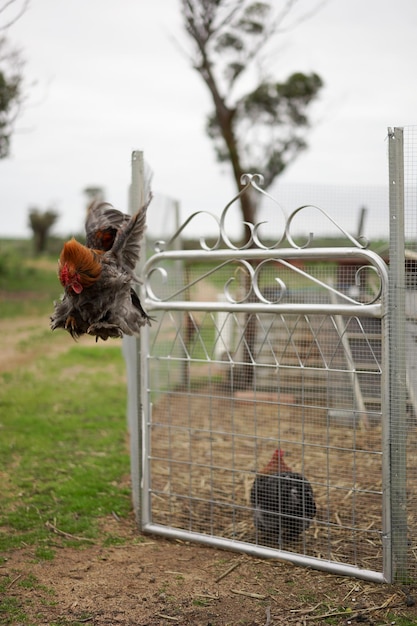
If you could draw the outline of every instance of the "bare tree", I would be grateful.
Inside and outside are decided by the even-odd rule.
[[[0,17],[4,19],[4,23],[0,24],[0,31],[6,30],[12,26],[26,11],[29,4],[29,0],[1,0],[0,5]]]
[[[34,244],[35,254],[40,254],[46,251],[48,237],[51,229],[58,218],[58,213],[51,209],[49,209],[43,212],[36,208],[31,208],[29,211],[29,224],[33,232],[34,238]]]
[[[180,0],[185,28],[192,42],[193,48],[191,55],[193,66],[205,83],[211,95],[214,108],[207,121],[207,131],[214,143],[217,160],[230,163],[237,189],[241,190],[241,175],[246,172],[258,172],[264,176],[264,188],[268,188],[273,182],[306,146],[305,136],[309,123],[307,112],[308,107],[317,97],[323,81],[316,73],[306,74],[299,72],[292,74],[283,82],[277,82],[256,66],[266,45],[281,31],[284,22],[298,0],[280,0],[281,10],[274,9],[275,3],[249,0]],[[253,223],[256,217],[258,197],[253,194],[244,194],[241,198],[241,207],[244,221]],[[254,79],[256,84],[248,91],[243,89],[250,81],[253,85]]]

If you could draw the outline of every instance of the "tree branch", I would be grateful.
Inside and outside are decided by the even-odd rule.
[[[6,30],[20,19],[20,18],[26,11],[29,4],[30,0],[24,0],[24,2],[23,6],[17,15],[4,25],[0,26],[0,31],[2,31]],[[1,7],[0,8],[0,14],[4,12],[9,6],[13,4],[16,0],[9,0]]]

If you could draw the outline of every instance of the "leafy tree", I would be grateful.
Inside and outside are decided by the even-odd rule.
[[[323,82],[316,73],[306,74],[299,72],[293,74],[281,83],[256,69],[265,47],[278,32],[297,0],[281,0],[281,11],[275,10],[275,3],[250,0],[180,0],[184,26],[192,42],[193,51],[191,57],[193,65],[209,89],[214,107],[207,120],[207,131],[214,144],[217,160],[230,163],[237,189],[241,189],[241,177],[244,172],[261,173],[264,177],[264,189],[268,188],[273,182],[306,146],[305,136],[309,123],[307,112],[309,106],[317,97]],[[244,194],[241,198],[241,207],[244,221],[255,223],[258,198],[253,194]],[[255,81],[255,85],[247,91],[246,85]]]
[[[22,76],[23,61],[20,52],[12,48],[5,36],[0,36],[0,159],[8,157],[10,152],[10,143],[16,119],[20,111],[23,97],[22,92],[23,74]],[[0,0],[0,18],[2,18],[0,25],[0,32],[8,29],[17,21],[26,10],[29,0],[25,0],[23,4],[12,0]]]
[[[38,254],[42,253],[46,251],[47,241],[50,231],[52,227],[58,219],[58,213],[51,209],[49,209],[43,212],[36,208],[31,208],[29,211],[29,224],[33,232],[35,253]]]
[[[21,87],[22,83],[21,66],[21,62],[18,53],[10,49],[5,38],[0,38],[0,159],[9,156],[11,135],[12,135],[14,124],[20,109],[21,101]]]

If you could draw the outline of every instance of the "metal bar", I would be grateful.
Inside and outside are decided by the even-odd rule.
[[[360,307],[358,310],[370,310],[369,315],[373,315],[371,306],[378,300],[379,294],[371,302],[365,303],[359,302],[346,294],[334,288],[330,283],[322,281],[287,261],[301,259],[305,261],[330,261],[359,259],[364,261],[363,267],[369,267],[374,269],[380,278],[380,290],[387,288],[388,280],[388,269],[382,258],[370,251],[354,249],[328,248],[325,249],[297,250],[286,250],[268,251],[267,257],[264,250],[253,250],[243,251],[229,250],[201,251],[174,251],[155,254],[146,264],[143,269],[143,273],[147,295],[146,306],[159,310],[161,302],[174,302],[176,307],[189,288],[223,268],[234,261],[244,264],[245,269],[250,271],[249,262],[259,260],[263,263],[273,261],[280,264],[289,270],[303,277],[321,289],[324,293],[337,295],[340,301],[339,305],[347,304]],[[214,266],[189,284],[161,297],[154,293],[152,285],[152,276],[155,272],[159,272],[165,284],[170,284],[168,277],[169,273],[163,265],[163,261],[179,261],[188,261],[221,262],[218,266]],[[252,287],[257,294],[259,290],[257,282],[258,278],[255,272],[251,277],[253,282]],[[265,303],[269,306],[280,302],[266,302],[259,293],[260,306]],[[239,304],[233,299],[226,294],[226,300],[233,304]],[[240,301],[241,310],[248,305],[244,302]],[[308,312],[319,312],[316,306]],[[224,286],[224,291],[228,289],[229,280]],[[340,309],[340,315],[345,310]],[[294,308],[299,309],[296,303]],[[210,310],[222,310],[219,308]],[[353,314],[353,308],[350,313]]]
[[[323,261],[331,259],[338,260],[366,259],[373,265],[381,270],[381,273],[387,273],[386,265],[382,258],[374,252],[370,250],[358,248],[327,247],[325,248],[307,248],[303,249],[283,248],[270,250],[258,249],[238,250],[232,249],[208,250],[174,250],[155,253],[144,266],[145,275],[152,267],[157,266],[160,261],[165,259],[170,260],[183,260],[206,261],[232,259],[245,259],[249,260],[264,259],[297,259]]]
[[[205,311],[210,312],[221,311],[228,312],[267,313],[271,314],[273,313],[282,314],[286,313],[303,314],[309,314],[344,315],[380,318],[382,314],[382,308],[380,303],[376,303],[368,305],[318,304],[291,303],[287,304],[239,303],[196,301],[157,301],[147,298],[143,301],[147,311],[167,310],[172,311]]]
[[[141,412],[140,437],[138,438],[139,452],[141,455],[141,470],[139,480],[139,484],[141,491],[140,509],[139,514],[141,530],[152,521],[151,510],[151,469],[149,460],[151,443],[150,440],[150,435],[152,416],[152,406],[149,395],[149,380],[150,374],[147,359],[149,352],[149,339],[150,335],[148,327],[143,327],[141,334],[141,393],[146,402],[146,407],[142,405]]]
[[[372,582],[385,583],[387,581],[382,573],[332,561],[310,557],[295,553],[277,549],[259,547],[253,544],[241,541],[226,539],[192,531],[186,531],[176,528],[154,524],[148,524],[143,527],[143,532],[153,534],[184,541],[193,541],[216,548],[220,549],[236,551],[263,558],[279,559],[287,561],[297,565],[308,567],[344,576],[351,576]]]
[[[388,549],[386,568],[388,580],[405,580],[407,576],[407,517],[406,494],[406,397],[407,393],[406,378],[405,334],[405,264],[404,241],[404,149],[402,128],[389,129],[389,192],[390,220],[389,315],[388,339],[389,345],[389,412],[390,420],[388,436],[389,440],[390,458],[385,460],[390,462],[390,468],[385,464],[385,521],[387,528],[386,536],[391,538],[391,556]]]

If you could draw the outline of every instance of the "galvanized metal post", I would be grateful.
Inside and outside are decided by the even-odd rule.
[[[142,464],[141,460],[142,442],[142,430],[141,426],[142,412],[140,377],[140,338],[124,336],[123,341],[123,351],[127,366],[128,401],[127,406],[128,429],[130,440],[130,462],[131,468],[132,502],[136,520],[140,524],[141,496],[141,490]],[[143,151],[133,151],[131,161],[131,184],[129,192],[129,213],[134,214],[145,201],[145,167]]]
[[[405,322],[405,264],[404,241],[404,161],[403,128],[388,129],[389,149],[389,193],[390,215],[390,249],[388,318],[389,336],[389,401],[390,502],[391,558],[391,570],[389,579],[401,581],[407,577],[407,514],[406,491],[406,440],[407,436],[406,407],[407,386],[406,381]]]

